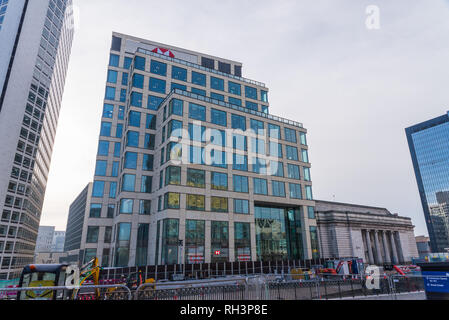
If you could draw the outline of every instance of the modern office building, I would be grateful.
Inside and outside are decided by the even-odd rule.
[[[416,237],[415,238],[416,242],[419,256],[419,258],[423,258],[431,254],[430,244],[430,240],[429,237],[423,236],[418,236]]]
[[[62,252],[64,251],[64,247],[65,231],[56,231],[54,226],[40,226],[38,230],[38,234],[36,242],[35,253],[39,253]]]
[[[41,0],[37,1],[21,0],[8,1],[2,0],[0,4],[0,133],[1,140],[0,153],[0,279],[17,278],[25,264],[32,263],[49,170],[68,63],[73,36],[73,26],[71,12],[71,0]]]
[[[86,209],[90,207],[90,196],[92,192],[92,183],[90,182],[76,198],[70,206],[69,211],[68,219],[66,229],[66,234],[64,246],[64,250],[68,255],[68,261],[73,262],[77,262],[82,263],[79,260],[79,253],[81,246],[82,237],[83,231],[84,226],[87,222],[88,215],[86,215]]]
[[[85,262],[97,255],[104,266],[124,266],[232,261],[295,259],[310,259],[319,257],[310,171],[306,131],[300,123],[269,114],[268,90],[264,83],[242,78],[242,63],[113,32],[94,180],[82,238],[81,253]]]
[[[406,133],[422,205],[429,235],[432,252],[444,252],[449,251],[449,161],[447,161],[449,154],[449,115],[446,114],[441,116],[410,127],[406,129]]]
[[[354,257],[363,259],[366,263],[379,265],[408,263],[419,256],[414,234],[414,226],[409,217],[402,217],[392,213],[385,208],[316,200],[315,212],[316,210],[321,258],[331,258]]]

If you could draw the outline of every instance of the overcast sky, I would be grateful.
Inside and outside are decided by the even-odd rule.
[[[301,122],[308,131],[314,198],[385,207],[392,212],[413,218],[416,236],[427,232],[404,129],[409,126],[443,114],[448,110],[449,56],[449,6],[447,1],[373,0],[287,0],[155,1],[133,0],[73,0],[80,14],[72,50],[41,223],[45,225],[55,225],[60,231],[66,228],[69,205],[93,177],[100,125],[111,35],[114,31],[243,62],[243,77],[264,82],[269,88],[270,113]],[[366,27],[366,7],[375,4],[380,10],[380,29],[371,30]]]

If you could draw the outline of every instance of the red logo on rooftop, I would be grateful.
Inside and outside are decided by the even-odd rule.
[[[167,56],[172,58],[176,57],[175,56],[170,50],[162,48],[156,48],[152,50],[152,52]]]

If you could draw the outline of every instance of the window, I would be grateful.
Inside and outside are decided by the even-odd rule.
[[[249,202],[248,200],[238,199],[234,199],[234,212],[240,214],[249,214]]]
[[[277,139],[281,139],[281,135],[280,128],[278,125],[273,125],[275,124],[268,123],[269,138],[270,137]]]
[[[240,84],[229,81],[228,82],[228,92],[232,94],[239,95],[241,95],[241,86]]]
[[[120,204],[120,214],[132,214],[133,212],[133,204],[134,200],[132,199],[121,199]]]
[[[185,91],[187,91],[187,87],[184,85],[172,82],[171,84],[171,88],[170,91],[174,90],[172,89],[177,89]]]
[[[128,131],[127,134],[127,146],[132,147],[138,147],[139,145],[139,132],[132,131]]]
[[[228,212],[228,198],[222,197],[218,197],[212,196],[211,199],[211,211],[214,212]]]
[[[227,124],[226,113],[225,111],[222,111],[215,109],[212,108],[210,112],[210,118],[212,123],[217,125],[226,127]]]
[[[237,150],[247,151],[247,137],[242,135],[237,134],[233,134],[233,148]]]
[[[188,194],[187,197],[187,204],[186,206],[187,210],[195,210],[204,211],[205,209],[205,196],[203,195],[196,195]]]
[[[129,113],[129,117],[128,122],[129,126],[138,127],[140,127],[141,117],[141,113],[139,112],[134,111],[130,111]]]
[[[284,128],[285,138],[285,140],[290,142],[295,143],[297,142],[296,133],[296,131],[292,129],[286,128]]]
[[[252,99],[257,100],[257,89],[252,87],[246,86],[245,87],[245,97],[248,98]]]
[[[174,66],[172,66],[172,79],[175,79],[183,81],[187,81],[187,71],[186,69]]]
[[[175,120],[170,120],[167,126],[167,137],[177,137],[182,138],[183,123],[181,121]]]
[[[307,143],[306,134],[304,132],[300,132],[300,143],[303,145],[307,145]]]
[[[214,145],[225,147],[226,147],[226,134],[224,130],[213,129],[209,129],[210,137],[210,142]]]
[[[248,161],[247,156],[242,155],[238,154],[233,154],[233,169],[235,170],[244,171],[248,171]]]
[[[291,164],[288,164],[288,178],[300,180],[300,173],[299,166]]]
[[[164,63],[158,61],[152,60],[151,61],[150,68],[150,72],[156,74],[163,76],[166,76],[167,74],[167,65]]]
[[[252,160],[252,172],[265,175],[267,174],[267,169],[266,160],[255,157],[253,157]]]
[[[258,104],[253,102],[247,101],[246,102],[246,108],[253,110],[258,111]]]
[[[224,95],[219,94],[212,92],[211,91],[210,96],[211,98],[216,100],[223,101],[224,101]]]
[[[159,79],[150,77],[149,88],[150,91],[152,91],[165,94],[166,90],[166,81],[164,80]]]
[[[203,86],[206,86],[206,75],[201,73],[199,73],[192,71],[192,83],[195,84]]]
[[[119,166],[119,162],[118,161],[114,161],[112,167],[112,171],[111,176],[113,177],[117,177],[118,175]]]
[[[124,60],[123,68],[126,69],[128,69],[129,70],[131,66],[132,62],[132,58],[128,57],[125,57]]]
[[[290,183],[289,182],[290,198],[295,199],[302,199],[302,195],[301,186],[300,184]]]
[[[296,147],[288,146],[286,146],[287,159],[292,160],[298,161],[298,151]]]
[[[119,56],[114,54],[110,54],[109,66],[116,67],[120,66],[119,65]]]
[[[205,142],[205,138],[206,138],[205,132],[206,128],[203,126],[196,125],[191,123],[189,123],[188,127],[190,139],[194,141]]]
[[[130,101],[131,106],[140,107],[142,107],[142,100],[143,98],[142,93],[136,92],[132,91],[134,92],[131,92]]]
[[[206,91],[201,89],[193,88],[192,86],[191,91],[193,93],[199,95],[206,96]]]
[[[108,70],[107,81],[109,83],[115,83],[113,84],[117,83],[118,72],[113,70]]]
[[[305,186],[306,198],[308,200],[313,200],[312,189],[312,187],[310,186]]]
[[[101,217],[101,213],[102,205],[100,204],[91,204],[90,209],[89,217],[92,218],[99,218]]]
[[[308,218],[310,219],[314,219],[316,218],[315,213],[314,207],[309,206],[307,207],[308,213]]]
[[[145,149],[154,150],[155,144],[155,135],[153,134],[145,134],[144,145],[144,147]]]
[[[149,200],[141,200],[139,201],[140,203],[139,210],[139,214],[144,215],[150,215],[151,213],[151,201]]]
[[[112,123],[108,122],[102,122],[101,125],[100,136],[107,136],[107,137],[111,136],[111,129]]]
[[[135,69],[145,71],[145,69],[146,59],[144,57],[136,56],[134,60],[134,67]]]
[[[308,163],[309,161],[308,155],[308,151],[305,149],[301,149],[301,154],[302,162]]]
[[[180,194],[178,193],[166,193],[164,196],[164,204],[165,204],[164,208],[167,209],[179,209],[180,207]]]
[[[234,190],[235,192],[239,192],[248,193],[248,177],[235,175],[233,177],[233,182]]]
[[[251,129],[255,131],[253,132],[258,135],[264,136],[265,134],[265,127],[263,122],[258,120],[251,119],[250,122]]]
[[[146,117],[146,129],[156,130],[156,115],[151,114],[147,114]]]
[[[268,194],[267,181],[266,179],[254,178],[253,177],[254,187],[254,193],[257,194],[266,195]]]
[[[124,168],[129,169],[137,169],[137,158],[138,154],[134,152],[126,152],[125,155],[125,159]]]
[[[307,181],[311,181],[310,168],[306,167],[303,168],[304,176],[304,180]]]
[[[187,169],[187,185],[191,187],[205,188],[205,171],[201,170],[191,169]]]
[[[116,198],[117,188],[117,183],[115,182],[110,182],[109,198],[114,199]]]
[[[111,243],[112,237],[112,227],[105,227],[104,242],[107,243]]]
[[[135,182],[136,176],[133,174],[125,174],[123,175],[122,184],[122,191],[126,191],[133,192],[135,191]]]
[[[263,155],[266,153],[265,148],[265,140],[256,138],[251,138],[251,151],[252,153],[263,154]]]
[[[120,157],[121,143],[119,142],[115,142],[114,145],[114,157]]]
[[[268,92],[266,91],[261,90],[261,101],[266,102],[268,102]]]
[[[98,226],[88,226],[86,242],[89,243],[96,243],[98,242],[99,228]]]
[[[228,176],[226,173],[212,172],[211,173],[211,189],[220,190],[228,190]]]
[[[107,162],[108,161],[98,160],[97,159],[96,164],[95,175],[98,176],[106,176]]]
[[[115,100],[116,90],[114,87],[110,87],[108,86],[107,85],[105,95],[105,99],[110,100]]]
[[[161,103],[162,103],[164,99],[162,98],[150,95],[148,97],[147,108],[153,110],[158,110],[159,107]]]
[[[269,145],[270,149],[270,155],[273,156],[280,158],[284,157],[283,156],[282,150],[282,146],[280,143],[272,142],[270,141]]]
[[[150,176],[142,176],[141,185],[141,192],[144,193],[151,193],[152,191],[152,177]]]
[[[105,182],[103,181],[94,181],[92,195],[92,197],[103,197],[104,192],[104,188]]]
[[[142,170],[147,171],[153,171],[154,157],[153,155],[145,154],[144,153],[143,158]]]
[[[231,72],[231,65],[229,63],[225,63],[220,61],[218,61],[218,70],[224,73],[226,73],[230,74]]]
[[[133,77],[132,82],[132,86],[138,88],[143,89],[144,83],[144,76],[140,74],[134,74]]]
[[[273,196],[284,197],[286,196],[285,191],[285,186],[284,182],[276,181],[272,181],[272,192]]]
[[[246,131],[246,117],[233,114],[231,116],[231,120],[232,128],[235,129],[241,129],[242,131]]]
[[[212,59],[204,57],[201,57],[201,64],[202,66],[210,69],[214,69],[215,67],[215,61]]]
[[[170,166],[166,168],[165,175],[165,185],[180,185],[181,183],[181,169],[180,167]]]
[[[270,174],[274,176],[280,177],[284,177],[284,169],[283,164],[282,162],[274,161],[270,161]]]
[[[116,129],[116,138],[122,138],[123,130],[123,124],[118,123]]]
[[[217,90],[224,91],[224,80],[219,78],[213,77],[211,75],[210,79],[211,83],[211,88]]]
[[[124,111],[125,107],[123,106],[119,106],[118,118],[119,120],[123,120],[124,118]]]
[[[192,103],[189,103],[189,118],[198,120],[202,121],[206,121],[206,108],[203,106]]]
[[[242,106],[242,102],[241,99],[233,98],[234,97],[229,97],[228,99],[230,104],[240,106]]]
[[[175,115],[182,116],[183,114],[183,101],[178,99],[171,99],[170,103],[169,104],[169,115],[173,114]]]

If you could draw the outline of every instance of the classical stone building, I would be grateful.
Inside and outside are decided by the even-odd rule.
[[[409,218],[390,213],[387,209],[367,206],[323,201],[316,201],[316,211],[321,257],[325,258],[350,257],[363,258],[366,263],[381,265],[386,264],[400,264],[408,262],[419,256],[414,235],[414,226]]]

